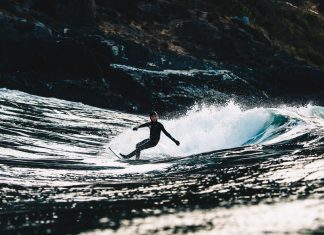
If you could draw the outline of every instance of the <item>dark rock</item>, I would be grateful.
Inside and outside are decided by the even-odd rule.
[[[51,37],[53,36],[52,31],[52,30],[47,27],[42,23],[40,22],[36,22],[35,25],[35,32],[38,36],[38,37],[42,38],[40,37]]]
[[[242,19],[243,24],[247,26],[251,25],[250,24],[250,20],[248,16],[243,16]]]
[[[65,15],[66,15],[66,20],[71,23],[73,24],[80,25],[92,25],[95,23],[96,11],[96,5],[94,0],[68,0],[67,11]]]
[[[321,93],[324,94],[324,71],[319,69],[308,66],[301,66],[296,65],[292,66],[278,66],[270,69],[269,74],[267,78],[265,78],[264,84],[271,84],[274,86],[272,92],[279,95],[299,95],[301,94],[306,95],[313,94],[313,95]]]
[[[177,23],[174,28],[175,35],[179,36],[180,40],[185,41],[184,45],[186,49],[199,58],[209,57],[210,59],[217,60],[229,63],[242,64],[244,65],[249,64],[264,64],[264,57],[272,57],[274,50],[270,48],[271,43],[270,39],[262,32],[245,25],[238,25],[226,20],[221,24],[217,26],[211,24],[207,21],[203,20],[197,21],[186,21],[181,23]]]
[[[205,44],[206,46],[211,44],[214,43],[215,39],[220,39],[222,35],[216,27],[210,24],[206,21],[186,21],[188,22],[177,23],[176,28],[175,26],[176,32],[176,33],[179,37],[183,37],[186,40],[188,40],[193,43]]]
[[[195,103],[225,104],[230,99],[251,106],[274,100],[301,102],[314,101],[322,105],[324,99],[323,90],[323,70],[310,66],[275,48],[272,39],[264,28],[249,24],[244,24],[240,16],[240,20],[211,12],[206,8],[198,8],[202,3],[196,2],[197,8],[191,9],[178,1],[118,1],[96,1],[97,5],[93,1],[55,0],[48,2],[37,0],[24,1],[1,1],[0,6],[6,9],[0,16],[0,86],[26,91],[39,95],[50,96],[77,101],[96,106],[134,112],[145,112],[153,108],[163,112],[184,110]],[[265,9],[272,5],[267,3]]]
[[[9,9],[13,7],[13,5],[12,5],[10,0],[0,0],[0,7],[5,9]]]
[[[135,13],[136,11],[136,18],[140,19],[144,21],[153,21],[166,23],[172,20],[181,18],[183,19],[190,18],[190,14],[184,8],[180,6],[165,2],[163,4],[159,4],[159,2],[139,2],[134,10]]]
[[[54,18],[57,18],[57,5],[61,3],[60,2],[56,0],[49,1],[37,0],[33,0],[31,4],[31,8],[37,11],[43,12],[44,13]]]
[[[95,24],[96,12],[96,5],[94,0],[54,0],[47,2],[40,0],[32,0],[30,4],[33,9],[40,11],[47,14],[56,19],[58,19],[67,23],[79,26],[90,26]]]
[[[18,21],[15,25],[15,29],[19,32],[24,34],[29,33],[30,33],[34,30],[35,26],[35,25],[29,22],[25,21]]]

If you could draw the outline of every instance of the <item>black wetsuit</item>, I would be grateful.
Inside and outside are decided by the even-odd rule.
[[[172,136],[166,131],[164,127],[160,122],[156,121],[157,122],[150,122],[143,124],[137,127],[140,128],[145,127],[149,127],[150,129],[150,137],[149,139],[152,143],[153,145],[155,142],[155,145],[159,142],[160,138],[161,131],[168,137],[173,140],[174,140]]]
[[[127,155],[124,155],[125,158],[130,158],[135,155],[137,155],[137,157],[139,157],[140,151],[153,147],[157,145],[160,139],[161,130],[167,137],[168,137],[176,143],[179,142],[173,138],[165,129],[164,127],[160,122],[156,121],[157,122],[149,122],[141,125],[136,128],[149,127],[150,129],[150,138],[148,139],[146,139],[136,144],[136,149],[131,153]]]

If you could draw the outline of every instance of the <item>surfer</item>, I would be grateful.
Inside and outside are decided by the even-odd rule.
[[[120,154],[122,157],[127,159],[132,157],[136,155],[136,159],[140,159],[140,152],[145,149],[151,148],[157,145],[160,139],[161,130],[167,137],[169,137],[176,145],[180,146],[180,142],[174,138],[166,131],[164,127],[161,123],[157,121],[158,119],[158,114],[155,112],[151,112],[150,115],[150,122],[143,124],[133,128],[134,131],[136,131],[140,128],[145,127],[149,127],[150,129],[150,137],[136,144],[136,149],[132,152],[127,155],[121,154]]]

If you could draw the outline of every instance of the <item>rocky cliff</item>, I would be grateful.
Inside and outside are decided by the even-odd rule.
[[[92,105],[132,112],[145,112],[151,109],[157,109],[163,111],[180,111],[195,103],[212,103],[221,104],[231,99],[247,105],[253,105],[265,103],[302,103],[313,102],[324,106],[324,34],[323,3],[319,1],[283,1],[249,0],[244,1],[196,0],[154,0],[149,1],[139,0],[81,0],[55,0],[51,1],[33,0],[0,0],[0,86],[12,89],[18,89],[39,95],[56,97],[81,102]]]

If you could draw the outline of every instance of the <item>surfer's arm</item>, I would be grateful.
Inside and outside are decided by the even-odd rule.
[[[174,142],[178,145],[180,144],[180,142],[171,136],[171,134],[166,131],[163,125],[162,128],[163,129],[161,129],[164,134]]]
[[[150,123],[148,122],[149,123],[145,123],[133,128],[134,131],[135,129],[135,131],[140,128],[144,127],[148,127]]]

